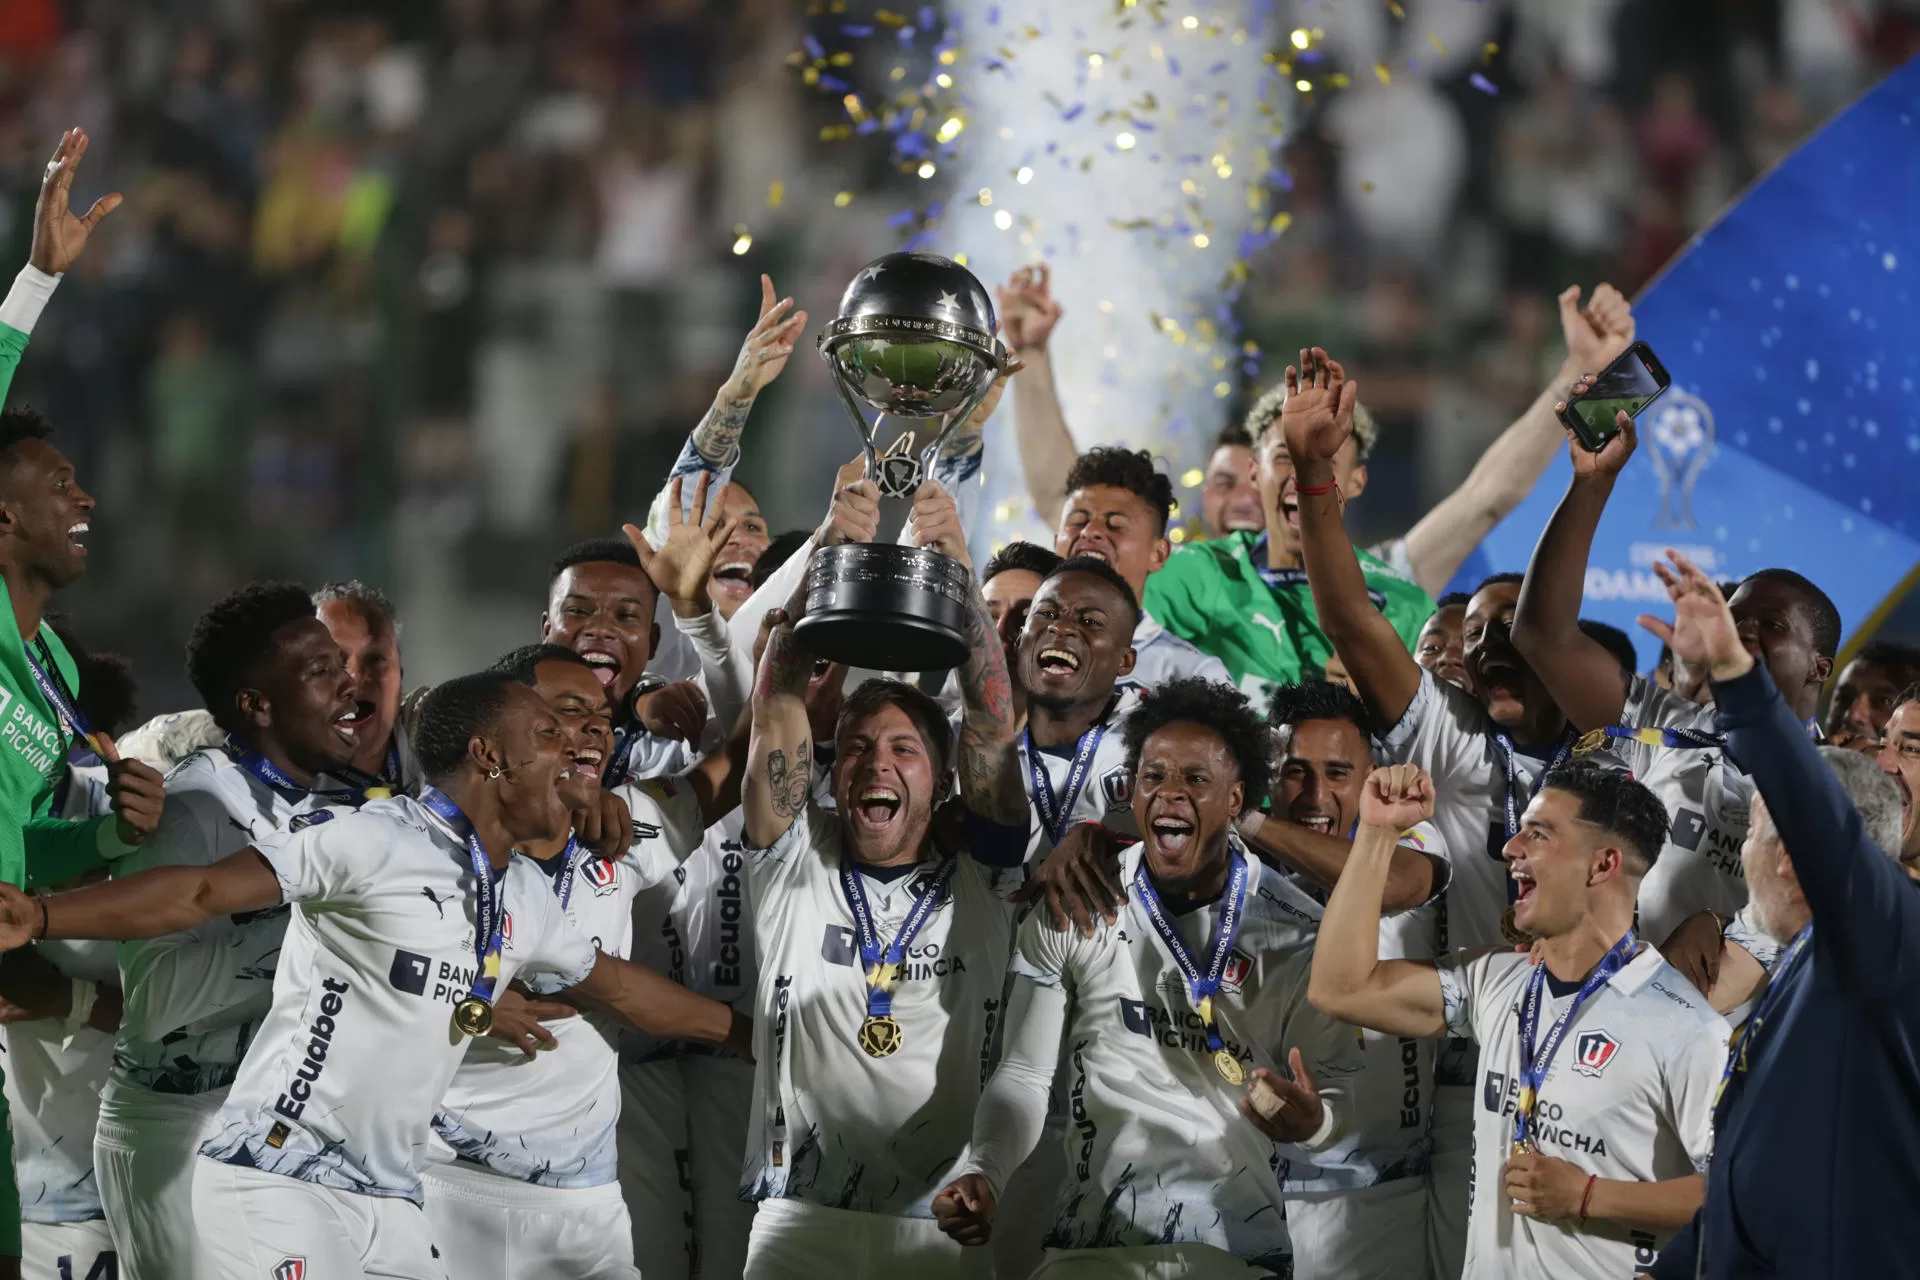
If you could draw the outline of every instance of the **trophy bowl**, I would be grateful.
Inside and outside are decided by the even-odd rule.
[[[882,256],[861,269],[843,296],[837,316],[820,336],[819,347],[865,448],[868,475],[888,498],[909,498],[931,472],[944,443],[971,415],[1008,363],[1007,351],[995,336],[995,317],[987,291],[966,268],[939,255],[903,252]],[[927,671],[957,666],[967,656],[966,619],[974,587],[966,567],[931,550],[879,543],[821,548],[810,561],[806,612],[795,630],[815,655],[877,670]],[[874,443],[879,421],[868,424],[866,413],[941,422],[932,440],[915,456],[911,425],[883,452]]]

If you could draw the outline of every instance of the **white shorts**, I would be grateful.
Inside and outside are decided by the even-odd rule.
[[[464,1280],[640,1280],[641,1272],[635,1267],[628,1213],[616,1182],[599,1187],[560,1189],[521,1182],[456,1164],[439,1164],[422,1171],[427,1217],[447,1269]]]
[[[1185,1244],[1066,1250],[1048,1249],[1032,1280],[1259,1280],[1272,1274],[1220,1249],[1205,1245]]]
[[[115,1247],[106,1221],[98,1219],[69,1223],[22,1223],[22,1280],[116,1280],[123,1274],[119,1267]]]
[[[1287,1224],[1294,1254],[1294,1280],[1428,1280],[1428,1186],[1425,1177],[1409,1177],[1362,1189],[1286,1197]]]
[[[1060,1189],[1068,1177],[1064,1116],[1050,1116],[1031,1155],[1009,1178],[997,1204],[989,1247],[997,1280],[1025,1280],[1039,1267],[1043,1256],[1043,1242],[1057,1220]]]
[[[745,1270],[747,1280],[914,1280],[987,1280],[991,1273],[990,1252],[985,1248],[964,1248],[942,1233],[933,1220],[839,1210],[792,1199],[771,1199],[760,1202],[752,1227]]]
[[[227,1095],[226,1088],[197,1095],[165,1095],[110,1079],[101,1092],[101,1106],[94,1144],[94,1160],[98,1190],[117,1254],[120,1280],[167,1280],[204,1274],[192,1206],[192,1185],[200,1146],[211,1134],[214,1119]]]
[[[1458,1280],[1463,1272],[1469,1210],[1469,1189],[1473,1175],[1473,1134],[1475,1094],[1474,1086],[1437,1086],[1431,1127],[1432,1147],[1428,1185],[1428,1216],[1429,1268],[1433,1280]]]
[[[425,1213],[409,1200],[351,1193],[202,1157],[197,1160],[193,1184],[193,1217],[208,1227],[202,1239],[202,1269],[192,1273],[194,1280],[371,1280],[451,1280],[435,1246]]]

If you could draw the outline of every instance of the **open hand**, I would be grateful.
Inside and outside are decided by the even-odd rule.
[[[1674,567],[1656,561],[1652,567],[1665,585],[1677,613],[1672,624],[1650,615],[1639,615],[1638,622],[1670,647],[1675,657],[1693,667],[1707,669],[1714,680],[1734,679],[1751,669],[1755,660],[1742,643],[1734,617],[1717,584],[1683,555],[1670,548],[1666,552]]]
[[[745,338],[730,376],[721,389],[721,398],[736,403],[749,403],[782,372],[808,319],[805,310],[795,311],[793,298],[777,299],[770,277],[761,275],[762,297],[758,320]]]
[[[108,772],[107,788],[112,810],[117,819],[116,832],[123,845],[141,845],[154,834],[160,824],[165,802],[164,779],[160,773],[142,761],[120,757],[111,739],[105,733],[95,734],[95,746],[106,763]]]
[[[667,536],[656,550],[640,528],[629,523],[622,529],[639,558],[643,569],[681,617],[703,617],[712,607],[707,585],[713,561],[737,529],[739,520],[724,515],[726,487],[708,497],[712,473],[701,471],[695,488],[690,516],[683,507],[683,476],[676,476],[671,482],[667,507]]]
[[[1243,1116],[1265,1135],[1277,1143],[1288,1144],[1303,1142],[1318,1132],[1325,1119],[1324,1105],[1319,1096],[1315,1079],[1305,1066],[1300,1050],[1296,1047],[1289,1051],[1289,1069],[1293,1078],[1289,1080],[1266,1068],[1254,1068],[1247,1092],[1238,1103]]]
[[[1572,1220],[1579,1218],[1580,1202],[1586,1192],[1589,1174],[1566,1161],[1535,1151],[1526,1151],[1512,1156],[1504,1172],[1504,1186],[1515,1214],[1532,1218]]]
[[[84,216],[74,216],[69,207],[70,190],[77,168],[88,147],[90,138],[81,128],[67,130],[47,167],[36,205],[29,260],[29,264],[52,276],[66,272],[80,256],[94,227],[123,202],[118,192],[100,197]]]
[[[826,547],[852,543],[870,543],[877,539],[881,496],[877,482],[866,476],[864,456],[840,467],[836,477],[834,494],[827,517],[816,538],[816,546]]]
[[[557,1048],[557,1038],[541,1023],[578,1016],[575,1006],[558,1001],[539,999],[512,986],[500,993],[494,1005],[494,1020],[487,1037],[515,1045],[531,1060],[539,1051]]]
[[[993,1192],[985,1177],[977,1173],[969,1173],[957,1178],[934,1197],[931,1206],[936,1223],[943,1232],[964,1246],[978,1246],[988,1243],[997,1206]]]
[[[1050,293],[1050,268],[1044,263],[1015,270],[1005,285],[996,288],[996,301],[1003,339],[1013,351],[1044,351],[1063,310]]]
[[[1083,822],[1072,825],[1049,854],[1032,865],[1028,881],[1010,896],[1015,903],[1043,902],[1056,929],[1064,933],[1071,927],[1085,937],[1092,937],[1099,918],[1112,925],[1128,899],[1118,871],[1121,840],[1098,823]]]
[[[973,565],[955,500],[937,481],[926,480],[916,490],[906,528],[914,545],[929,549],[960,562],[971,572]]]
[[[1396,764],[1375,769],[1363,783],[1360,807],[1360,820],[1364,825],[1387,828],[1398,834],[1429,818],[1434,811],[1435,795],[1431,777],[1416,765]]]
[[[1635,335],[1635,320],[1628,300],[1610,284],[1598,284],[1584,311],[1580,306],[1581,289],[1576,284],[1559,294],[1558,305],[1563,334],[1569,350],[1568,363],[1572,368],[1593,370],[1605,368],[1633,342]]]
[[[1285,375],[1286,399],[1281,418],[1284,437],[1298,473],[1305,474],[1309,462],[1329,464],[1352,434],[1354,412],[1358,391],[1357,383],[1347,379],[1342,365],[1320,348],[1300,351],[1300,367],[1288,366]]]

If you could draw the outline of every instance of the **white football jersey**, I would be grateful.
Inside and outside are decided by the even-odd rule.
[[[1013,974],[1044,987],[1064,988],[1072,1002],[1061,1054],[1067,1065],[1066,1180],[1046,1246],[1073,1249],[1192,1243],[1209,1245],[1286,1275],[1291,1260],[1273,1143],[1237,1112],[1244,1089],[1220,1077],[1184,975],[1159,937],[1138,895],[1133,893],[1117,924],[1100,923],[1092,939],[1056,930],[1044,912],[1031,912],[1021,924]],[[1250,863],[1247,906],[1214,1008],[1220,1035],[1249,1076],[1254,1066],[1284,1070],[1288,1048],[1299,1047],[1339,1125],[1344,1122],[1346,1084],[1361,1062],[1355,1032],[1310,1008],[1305,995],[1320,907],[1301,890],[1245,853],[1235,840],[1235,855]],[[1218,901],[1170,918],[1189,951],[1202,966],[1219,913]],[[1144,853],[1138,844],[1122,855],[1122,880],[1129,885]]]
[[[1652,1182],[1705,1172],[1711,1150],[1713,1102],[1727,1054],[1729,1027],[1657,950],[1643,944],[1641,952],[1586,1001],[1570,1026],[1538,1092],[1535,1139],[1541,1151],[1606,1179]],[[1580,1280],[1623,1280],[1650,1269],[1667,1236],[1610,1222],[1568,1223],[1515,1216],[1501,1176],[1509,1156],[1520,1069],[1519,1012],[1532,969],[1527,956],[1502,948],[1450,954],[1438,970],[1449,1029],[1481,1044],[1465,1275],[1476,1280],[1535,1280],[1542,1275]],[[1538,1015],[1541,1042],[1573,995],[1551,996]]]
[[[1070,800],[1066,807],[1068,825],[1089,821],[1098,822],[1119,833],[1136,837],[1138,833],[1132,809],[1133,779],[1126,766],[1125,725],[1145,690],[1130,679],[1116,683],[1114,698],[1082,785],[1072,798],[1065,795],[1078,747],[1077,742],[1037,752],[1055,797]],[[1043,810],[1033,794],[1034,784],[1025,732],[1018,740],[1020,774],[1027,791],[1031,810],[1029,843],[1025,863],[1030,866],[1052,852],[1053,844],[1040,817]]]
[[[1132,638],[1132,645],[1135,651],[1135,665],[1127,678],[1149,690],[1176,678],[1197,677],[1229,685],[1233,683],[1229,671],[1220,659],[1204,652],[1187,640],[1172,633],[1143,611]]]
[[[1431,1148],[1428,1132],[1431,1118],[1437,1040],[1392,1036],[1372,1030],[1354,1029],[1363,1065],[1344,1083],[1348,1102],[1339,1140],[1310,1154],[1286,1146],[1279,1169],[1284,1191],[1290,1195],[1347,1191],[1426,1174]],[[1432,902],[1381,918],[1379,955],[1384,959],[1433,959],[1439,954],[1437,905]],[[1448,861],[1444,840],[1430,822],[1423,822],[1401,834],[1400,843]]]
[[[457,1157],[514,1180],[562,1188],[607,1185],[617,1180],[615,1133],[620,1111],[616,1027],[593,1012],[545,1024],[557,1043],[529,1060],[518,1047],[493,1039],[475,1040],[461,1062],[434,1118],[433,1158],[449,1160]],[[633,899],[643,890],[667,877],[702,841],[701,811],[692,787],[670,779],[655,779],[618,788],[631,813],[634,837],[626,855],[612,862],[595,853],[582,853],[572,861],[521,859],[539,872],[557,901],[566,892],[565,918],[600,951],[626,959],[630,949]],[[526,983],[537,992],[554,987],[553,975],[530,975]]]
[[[1749,823],[1749,807],[1753,791],[1751,780],[1727,762],[1724,749],[1656,746],[1623,739],[1614,748],[1668,809],[1670,830],[1655,865],[1642,882],[1638,898],[1641,934],[1658,946],[1686,919],[1702,910],[1712,910],[1724,919],[1734,918],[1747,902],[1747,890],[1740,855]],[[1631,728],[1679,728],[1718,734],[1714,708],[1698,706],[1636,675],[1630,686],[1620,723]]]
[[[184,933],[119,944],[118,956],[125,994],[125,1009],[116,1044],[113,1074],[117,1082],[168,1094],[199,1094],[229,1085],[272,1000],[274,975],[289,912],[285,906],[215,919]],[[209,866],[280,831],[297,816],[323,806],[312,794],[293,800],[238,765],[222,746],[194,752],[167,777],[165,809],[157,833],[134,853],[114,864],[115,877],[161,866]]]
[[[14,1023],[0,1029],[0,1046],[6,1057],[4,1090],[13,1132],[13,1163],[23,1222],[58,1223],[97,1220],[103,1216],[93,1165],[93,1142],[99,1111],[99,1095],[112,1063],[114,1036],[84,1025],[69,1031],[66,1018],[49,1018]],[[114,986],[118,983],[113,943],[102,941],[54,941],[32,944],[68,978]]]
[[[1416,764],[1431,775],[1436,796],[1433,824],[1441,834],[1451,855],[1452,877],[1441,903],[1441,946],[1448,950],[1502,944],[1501,920],[1508,905],[1509,868],[1501,852],[1508,838],[1504,813],[1509,777],[1493,737],[1497,729],[1477,698],[1423,671],[1418,691],[1401,719],[1378,743],[1390,762]],[[1523,811],[1548,760],[1516,750],[1513,757],[1516,779],[1513,789],[1517,810]],[[1619,756],[1604,751],[1588,758],[1619,765]]]
[[[755,930],[761,957],[754,1040],[756,1086],[740,1194],[746,1199],[792,1198],[848,1210],[924,1218],[970,1138],[975,1101],[992,1062],[1012,939],[1013,910],[1003,898],[1016,871],[987,867],[962,854],[942,898],[912,943],[892,993],[892,1014],[902,1029],[902,1046],[889,1057],[870,1057],[857,1044],[867,1012],[867,988],[853,916],[841,885],[842,840],[838,816],[810,804],[771,849],[747,851]],[[883,944],[892,940],[940,865],[931,857],[893,877],[860,871],[874,926]]]
[[[465,840],[429,809],[407,796],[348,810],[319,810],[305,826],[255,841],[293,905],[268,1012],[201,1154],[348,1192],[421,1201],[417,1164],[428,1145],[430,1122],[469,1044],[451,1025],[453,1006],[466,996],[475,968],[476,885]],[[561,987],[583,981],[598,957],[590,941],[567,921],[544,873],[517,855],[497,877],[506,915],[499,983],[503,986],[520,973],[551,974]]]

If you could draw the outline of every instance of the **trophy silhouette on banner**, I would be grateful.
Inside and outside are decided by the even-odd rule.
[[[966,268],[940,255],[901,252],[880,257],[860,270],[842,297],[837,318],[823,331],[818,344],[864,444],[867,474],[887,498],[909,499],[928,476],[944,443],[973,413],[1008,363],[987,291]],[[823,658],[879,670],[927,671],[959,666],[967,655],[966,620],[973,588],[970,573],[960,562],[926,549],[887,543],[853,543],[817,549],[809,563],[806,611],[795,632],[810,651]],[[938,421],[938,431],[916,454],[912,422],[882,451],[875,443],[881,424],[888,417]],[[869,425],[869,409],[880,415]]]

